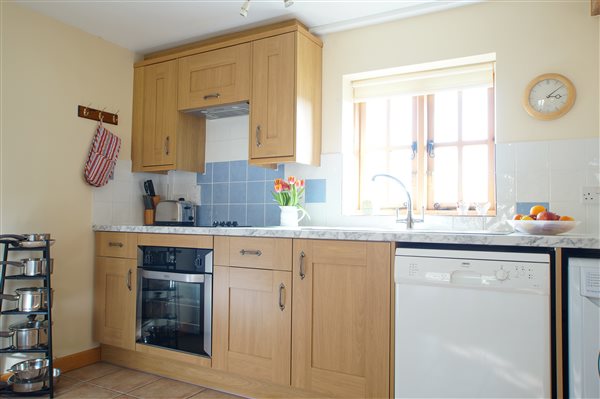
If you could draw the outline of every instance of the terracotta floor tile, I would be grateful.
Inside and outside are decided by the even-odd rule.
[[[92,365],[88,366],[65,373],[65,376],[82,381],[88,381],[92,379],[98,378],[123,369],[123,368],[107,363],[103,362],[99,362]]]
[[[154,381],[159,379],[161,377],[129,369],[122,369],[118,371],[89,381],[87,382],[89,383],[123,393],[127,393]]]
[[[65,392],[71,389],[72,389],[79,384],[83,383],[82,382],[73,378],[71,378],[65,375],[61,375],[59,383],[55,385],[54,389],[55,393],[55,396]]]
[[[180,399],[187,398],[199,392],[204,389],[202,387],[177,381],[164,378],[162,378],[128,393],[130,395],[144,399]]]
[[[216,391],[211,389],[207,389],[191,397],[190,399],[200,399],[198,398],[207,399],[243,399],[242,397],[229,394],[222,392]]]
[[[103,388],[86,383],[82,383],[67,391],[62,393],[55,396],[56,398],[67,399],[107,399],[114,398],[120,395],[118,392],[111,391]]]

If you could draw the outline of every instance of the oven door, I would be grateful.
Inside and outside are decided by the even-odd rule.
[[[212,274],[188,274],[151,271],[139,267],[138,272],[137,320],[137,342],[141,343],[203,356],[210,357],[212,350],[211,332],[212,328]]]

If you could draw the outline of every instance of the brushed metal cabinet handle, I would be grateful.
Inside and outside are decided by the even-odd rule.
[[[125,245],[121,242],[110,242],[108,243],[109,247],[117,247],[121,248]]]
[[[128,271],[126,283],[127,287],[129,291],[132,291],[131,281],[132,275],[132,271],[130,268]]]
[[[220,93],[210,93],[212,94],[208,94],[203,97],[205,101],[206,100],[213,98],[217,98],[216,99],[220,98]]]
[[[257,125],[256,130],[256,146],[260,148],[262,145],[260,138],[261,134],[261,125]]]
[[[165,155],[169,155],[170,149],[170,136],[167,136],[165,139]]]
[[[284,311],[285,307],[285,286],[282,282],[279,286],[279,307],[281,311]]]
[[[305,278],[304,261],[306,255],[305,255],[304,251],[301,251],[300,254],[300,262],[299,271],[299,275],[302,281]]]
[[[249,255],[261,256],[262,255],[262,251],[260,250],[247,250],[243,249],[239,251],[242,256]]]

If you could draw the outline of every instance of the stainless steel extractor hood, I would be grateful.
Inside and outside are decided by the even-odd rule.
[[[215,106],[192,111],[193,113],[198,114],[205,116],[209,120],[218,119],[236,116],[247,115],[249,114],[249,106],[248,102],[243,102],[239,103],[224,105],[219,105]]]

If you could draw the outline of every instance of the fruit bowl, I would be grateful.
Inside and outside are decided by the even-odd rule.
[[[556,221],[534,220],[509,220],[508,223],[517,231],[523,233],[535,235],[553,235],[565,233],[575,228],[581,222],[577,221]]]

